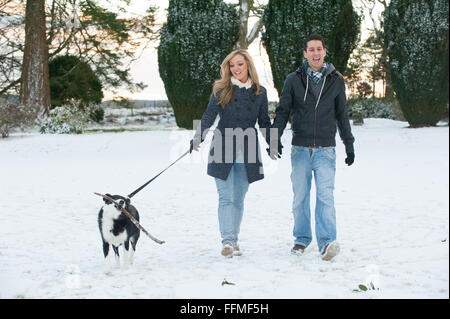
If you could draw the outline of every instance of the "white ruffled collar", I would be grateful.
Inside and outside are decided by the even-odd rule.
[[[251,79],[250,78],[249,76],[248,80],[244,83],[243,83],[234,77],[231,77],[231,80],[232,84],[238,86],[240,88],[245,88],[247,89],[251,88],[252,84],[253,84]]]

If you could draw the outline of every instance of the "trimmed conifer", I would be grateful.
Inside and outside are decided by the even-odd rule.
[[[166,94],[174,110],[177,126],[189,129],[193,127],[193,120],[200,119],[206,108],[211,94],[214,81],[220,77],[220,65],[224,58],[231,52],[239,37],[239,18],[235,7],[220,0],[171,0],[169,3],[167,23],[162,27],[161,39],[158,51],[158,61],[160,75],[164,83]]]
[[[384,22],[385,38],[393,87],[405,118],[412,127],[436,125],[438,121],[448,115],[449,89],[449,5],[448,0],[431,0],[427,1],[403,0],[392,0],[384,13]]]
[[[267,51],[271,65],[275,88],[281,93],[286,76],[297,69],[303,58],[303,42],[310,33],[318,33],[323,37],[326,43],[327,51],[326,61],[332,63],[339,72],[343,73],[346,69],[349,56],[356,46],[359,39],[360,29],[360,17],[354,9],[351,0],[335,0],[327,1],[305,0],[269,0],[263,18],[265,29],[262,39]]]

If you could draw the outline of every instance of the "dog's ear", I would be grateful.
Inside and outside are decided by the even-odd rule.
[[[130,198],[127,197],[126,200],[126,206],[130,205]]]
[[[108,205],[112,204],[113,203],[109,200],[105,198],[103,198],[103,201]],[[112,198],[112,195],[108,193],[105,194],[105,195],[111,198]]]

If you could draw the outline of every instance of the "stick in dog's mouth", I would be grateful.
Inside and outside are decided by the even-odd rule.
[[[113,199],[108,196],[104,195],[100,193],[94,192],[94,194],[102,197],[110,201],[119,209],[132,221],[134,225],[144,232],[148,237],[154,241],[159,244],[162,244],[166,242],[153,237],[150,233],[149,234],[146,230],[126,209],[121,206]]]

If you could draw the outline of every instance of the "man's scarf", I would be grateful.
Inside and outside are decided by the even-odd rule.
[[[319,83],[319,82],[325,74],[327,69],[328,64],[324,62],[324,63],[321,69],[317,72],[313,70],[312,69],[309,65],[308,60],[304,59],[303,62],[304,68],[308,74],[316,84]]]

